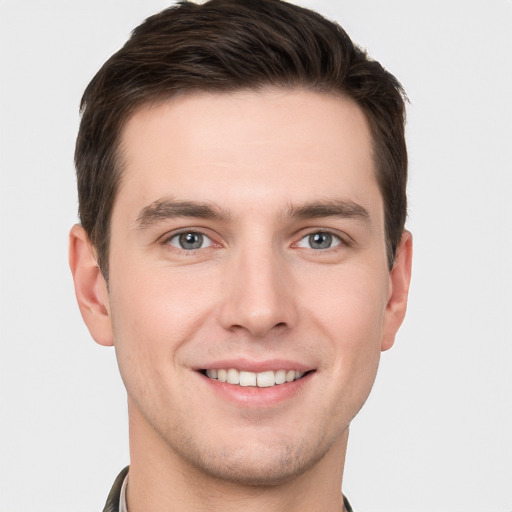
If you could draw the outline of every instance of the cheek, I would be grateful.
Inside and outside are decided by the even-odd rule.
[[[350,273],[345,271],[333,272],[325,280],[321,294],[318,287],[309,286],[310,295],[305,305],[309,312],[305,317],[309,317],[315,324],[314,329],[321,331],[329,342],[332,353],[330,360],[330,370],[340,385],[351,388],[358,388],[358,394],[368,393],[375,377],[379,361],[384,316],[387,300],[387,274],[378,275],[359,269]]]
[[[312,279],[304,280],[302,284],[303,293],[309,297],[303,306],[310,309],[312,318],[317,318],[325,328],[330,330],[333,337],[347,344],[365,344],[380,337],[387,300],[388,290],[388,279],[386,273],[377,274],[371,267],[367,269],[363,267],[359,269],[336,269],[321,276],[312,276]]]
[[[159,272],[155,271],[139,277],[135,272],[128,278],[111,282],[111,311],[116,352],[121,373],[133,380],[144,380],[147,385],[157,376],[159,381],[166,380],[170,369],[179,365],[179,348],[188,342],[210,316],[208,306],[214,302],[210,292],[211,287],[200,285],[175,273],[169,278],[170,272]],[[130,383],[125,382],[128,389]]]
[[[168,345],[173,339],[180,339],[187,336],[188,331],[202,319],[208,304],[212,301],[210,290],[202,276],[183,275],[179,272],[173,272],[163,269],[156,269],[141,275],[134,275],[120,282],[111,290],[113,314],[117,317],[116,325],[124,330],[124,337],[142,339],[146,338],[150,344],[157,343],[162,336],[166,337]]]

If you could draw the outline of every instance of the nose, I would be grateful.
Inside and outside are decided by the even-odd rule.
[[[271,247],[267,247],[256,249],[252,249],[239,252],[230,263],[224,279],[223,301],[220,314],[220,320],[223,327],[231,331],[245,331],[258,338],[263,338],[272,331],[293,327],[297,319],[297,307],[293,289],[294,285],[292,276],[283,258],[274,252]]]

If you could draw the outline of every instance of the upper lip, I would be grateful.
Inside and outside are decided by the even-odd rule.
[[[297,370],[302,372],[306,372],[314,369],[312,366],[288,359],[274,359],[258,361],[242,358],[237,359],[226,359],[207,362],[194,368],[196,371],[211,369],[228,369],[233,368],[242,371],[246,371],[256,373],[273,370]]]

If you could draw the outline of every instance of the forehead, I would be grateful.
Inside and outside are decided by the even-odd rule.
[[[129,200],[133,207],[146,205],[166,195],[172,195],[184,200],[215,201],[237,207],[265,205],[271,208],[281,202],[295,202],[344,197],[360,202],[381,201],[375,178],[370,130],[365,115],[353,101],[339,95],[318,93],[299,89],[265,89],[260,91],[240,91],[233,93],[205,93],[180,96],[140,108],[126,123],[121,137],[122,181],[116,202]]]

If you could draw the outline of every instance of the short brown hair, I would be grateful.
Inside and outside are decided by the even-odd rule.
[[[407,154],[404,133],[405,114],[404,91],[396,78],[354,44],[342,28],[313,11],[279,0],[212,0],[201,5],[190,2],[181,2],[149,18],[134,30],[128,42],[104,64],[86,88],[80,104],[82,115],[76,146],[75,159],[77,173],[80,220],[98,254],[98,263],[107,281],[111,214],[121,175],[118,154],[119,139],[124,125],[137,108],[155,100],[189,92],[221,92],[270,86],[304,88],[315,91],[341,94],[354,100],[365,113],[371,128],[377,179],[384,202],[387,255],[390,270],[404,228],[406,213]]]

